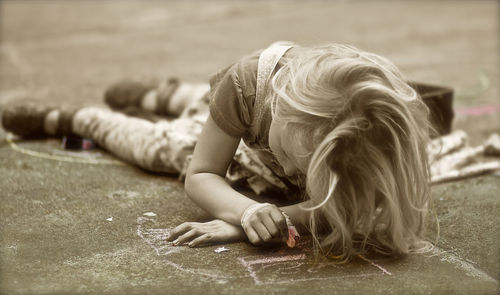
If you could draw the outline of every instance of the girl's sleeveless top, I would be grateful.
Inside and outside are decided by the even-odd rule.
[[[275,42],[259,54],[258,61],[255,85],[255,98],[252,104],[251,118],[248,120],[252,123],[241,136],[245,144],[252,149],[253,152],[257,154],[258,158],[292,191],[298,192],[304,181],[304,176],[290,177],[285,175],[283,169],[271,152],[269,146],[268,138],[270,125],[272,120],[271,110],[271,106],[268,100],[268,93],[270,89],[270,81],[279,68],[279,65],[283,65],[283,56],[292,48],[297,45],[290,42]],[[211,104],[211,111],[212,117],[222,116],[214,112]],[[214,118],[216,123],[221,127],[218,121],[224,120],[220,118]],[[212,85],[212,87],[217,87],[217,85]]]

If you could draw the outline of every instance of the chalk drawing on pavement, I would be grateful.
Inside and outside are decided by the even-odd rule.
[[[360,268],[360,264],[340,264],[330,261],[316,262],[308,258],[304,252],[300,254],[293,254],[281,256],[250,256],[238,258],[241,264],[246,269],[256,285],[277,284],[289,284],[299,282],[319,280],[341,280],[349,278],[363,278],[373,276],[380,276],[391,273],[381,271],[379,267],[374,267],[370,260],[366,260],[369,264],[363,264],[364,267]]]
[[[198,267],[192,267],[186,266],[181,263],[174,262],[169,256],[184,251],[187,247],[176,246],[166,240],[171,230],[162,228],[151,228],[156,222],[154,219],[141,216],[137,218],[137,235],[145,242],[154,249],[157,255],[163,258],[163,261],[169,265],[180,271],[218,280],[219,283],[224,282],[229,279],[239,278],[221,272],[216,270],[208,269],[202,269]]]
[[[99,158],[100,154],[96,153],[84,152],[72,152],[66,151],[54,150],[50,152],[42,151],[37,151],[19,146],[15,143],[14,136],[12,133],[7,133],[6,139],[9,145],[14,151],[27,155],[38,158],[63,162],[78,163],[86,164],[103,165],[125,165],[125,163],[115,159],[109,159]]]
[[[171,230],[162,228],[155,228],[157,221],[153,218],[138,216],[137,221],[137,235],[154,250],[157,256],[161,257],[163,261],[177,270],[222,282],[226,282],[233,279],[252,279],[256,285],[279,284],[292,284],[297,282],[321,280],[342,280],[348,278],[360,278],[374,276],[392,275],[392,273],[370,259],[364,257],[356,263],[341,264],[328,260],[317,262],[311,259],[308,247],[301,243],[299,249],[288,249],[266,253],[266,254],[237,257],[235,261],[229,261],[241,269],[233,268],[230,274],[208,263],[202,267],[191,265],[187,265],[183,262],[176,262],[175,255],[192,249],[180,246],[176,246],[166,241]]]

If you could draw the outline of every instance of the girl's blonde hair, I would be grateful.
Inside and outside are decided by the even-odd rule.
[[[306,190],[313,207],[302,209],[311,211],[309,228],[315,241],[315,249],[331,255],[340,255],[345,259],[365,252],[369,246],[379,252],[392,255],[427,250],[432,245],[424,240],[424,220],[429,200],[429,174],[425,148],[428,141],[428,111],[415,91],[406,83],[398,69],[385,58],[345,45],[335,44],[308,49],[305,53],[292,58],[272,79],[271,100],[273,119],[284,123],[294,138],[308,154],[295,156],[307,157]]]

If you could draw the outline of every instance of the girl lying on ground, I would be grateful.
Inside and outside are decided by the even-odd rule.
[[[3,109],[2,121],[5,129],[24,136],[73,134],[92,139],[104,148],[121,158],[146,169],[171,173],[180,173],[188,156],[193,154],[186,174],[185,191],[192,201],[217,219],[206,223],[187,222],[176,227],[169,238],[174,244],[191,246],[247,239],[254,245],[287,240],[289,236],[288,228],[293,224],[302,232],[310,232],[317,247],[325,254],[347,258],[371,248],[385,254],[394,255],[426,250],[431,245],[424,240],[424,220],[429,200],[429,176],[425,148],[428,141],[428,111],[415,91],[405,81],[398,69],[385,58],[348,46],[336,44],[307,48],[288,43],[275,43],[266,49],[246,57],[211,77],[210,86],[185,84],[170,80],[157,85],[139,81],[120,82],[106,92],[106,101],[114,110],[132,106],[161,115],[181,115],[177,119],[151,122],[101,108],[91,107],[68,109],[42,106],[24,101],[10,104]],[[295,205],[280,207],[266,203],[259,203],[235,190],[224,178],[242,139],[258,155],[258,159],[286,189],[289,198],[295,198]]]

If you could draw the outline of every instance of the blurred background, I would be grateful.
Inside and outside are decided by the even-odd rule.
[[[4,101],[24,92],[40,99],[64,102],[100,103],[105,87],[120,78],[133,75],[177,76],[186,80],[205,81],[211,73],[236,61],[242,56],[278,40],[290,40],[306,46],[331,42],[346,43],[387,57],[401,69],[408,79],[453,87],[456,92],[456,107],[463,107],[498,103],[499,57],[499,1],[494,1],[88,1],[1,1],[0,86],[0,98]]]

